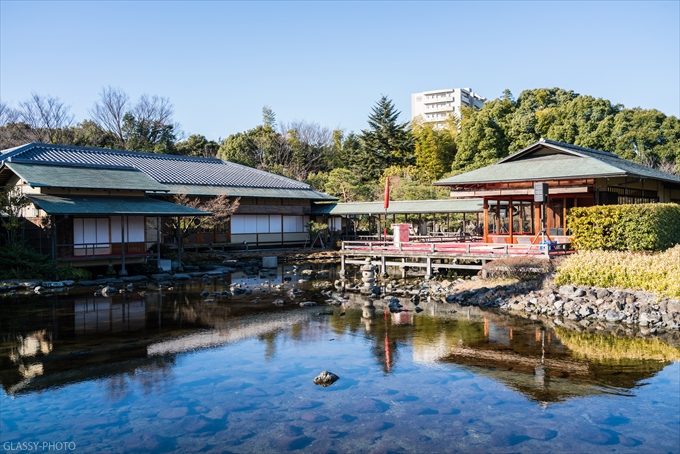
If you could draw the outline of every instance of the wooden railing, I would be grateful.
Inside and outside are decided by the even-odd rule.
[[[99,242],[100,243],[56,244],[56,259],[82,259],[106,257],[120,257],[123,253],[123,244],[119,243]],[[146,255],[146,242],[131,242],[124,244],[125,248],[125,255],[130,257],[137,256]]]
[[[508,244],[473,242],[412,242],[395,244],[391,242],[379,241],[343,241],[341,247],[342,252],[365,252],[417,254],[440,254],[456,256],[466,255],[471,256],[520,256],[533,255],[546,256],[550,253],[546,245],[534,244]]]

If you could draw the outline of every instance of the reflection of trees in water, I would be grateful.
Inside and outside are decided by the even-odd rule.
[[[276,342],[278,334],[278,331],[274,331],[258,336],[258,339],[265,344],[265,360],[270,361],[275,357],[276,353]]]
[[[105,384],[107,395],[111,401],[122,399],[126,397],[130,391],[130,386],[134,383],[139,385],[144,395],[150,395],[160,390],[171,382],[173,378],[173,373],[174,359],[170,359],[162,357],[155,357],[142,364],[136,365],[132,369],[111,375],[105,380]]]
[[[570,331],[563,328],[557,327],[555,331],[560,341],[576,356],[594,362],[605,364],[620,364],[632,361],[650,360],[655,361],[671,361],[680,359],[680,348],[668,344],[657,338],[626,338],[604,333],[582,332]]]

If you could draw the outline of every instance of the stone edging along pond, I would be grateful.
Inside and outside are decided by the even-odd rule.
[[[496,308],[530,318],[549,318],[556,325],[597,329],[606,329],[612,325],[617,325],[631,328],[643,335],[654,335],[680,331],[680,301],[667,298],[661,298],[648,292],[566,285],[558,287],[550,283],[541,285],[540,281],[526,281],[491,287],[481,287],[452,293],[455,289],[455,285],[445,285],[432,283],[430,287],[430,295],[445,299],[449,303],[456,303],[463,306],[472,305],[487,308]]]

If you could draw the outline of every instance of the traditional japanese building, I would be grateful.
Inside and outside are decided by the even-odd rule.
[[[225,194],[232,200],[239,199],[239,207],[227,225],[194,235],[188,242],[201,245],[281,245],[304,244],[308,239],[307,227],[313,200],[335,200],[328,195],[312,190],[309,185],[274,174],[219,159],[62,145],[33,143],[0,152],[0,187],[15,187],[30,200],[31,204],[23,210],[23,216],[35,225],[49,229],[52,255],[61,261],[117,264],[123,254],[129,260],[142,260],[154,243],[162,242],[164,218],[209,215],[207,212],[175,203],[174,196],[181,194],[191,197],[210,198]]]
[[[452,198],[482,198],[484,214],[484,241],[495,243],[530,243],[541,230],[541,207],[545,208],[546,232],[553,241],[569,242],[568,215],[570,208],[596,205],[665,202],[680,203],[680,176],[670,174],[623,159],[613,153],[581,147],[551,140],[542,139],[530,146],[501,160],[495,164],[440,180],[435,185],[450,187]],[[545,204],[535,201],[535,183],[547,183],[548,192]]]

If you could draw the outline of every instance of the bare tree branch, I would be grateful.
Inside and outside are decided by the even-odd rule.
[[[70,108],[63,103],[59,98],[48,96],[42,96],[34,93],[29,100],[20,103],[19,114],[19,119],[30,127],[36,139],[44,142],[55,143],[59,141],[59,137],[63,129],[72,125],[74,118],[70,112]]]
[[[4,102],[0,101],[0,127],[8,124],[17,122],[19,115],[18,111],[17,111]]]
[[[169,99],[165,97],[160,97],[156,95],[150,96],[145,94],[141,96],[139,100],[132,110],[132,113],[138,122],[145,122],[151,124],[157,123],[162,124],[171,124],[174,111],[174,109]]]
[[[126,144],[126,139],[123,130],[123,118],[127,112],[129,101],[129,96],[121,90],[110,86],[102,89],[99,100],[95,104],[91,112],[93,121],[102,129],[109,132],[115,136],[119,146],[124,148]]]

